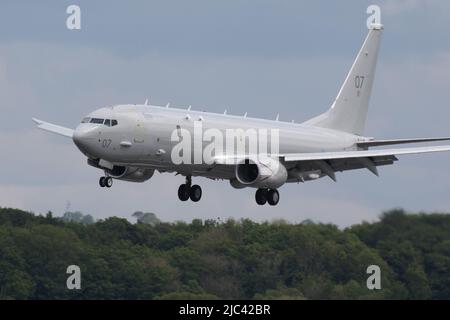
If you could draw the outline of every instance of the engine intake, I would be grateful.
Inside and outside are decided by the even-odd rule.
[[[247,159],[243,162],[245,163],[238,164],[237,169],[236,175],[238,180],[243,184],[251,184],[255,182],[258,178],[259,174],[258,164],[253,163],[249,161],[251,160]]]
[[[251,187],[276,189],[283,185],[286,181],[288,176],[286,168],[278,160],[268,157],[259,157],[256,159],[249,158],[242,161],[236,166],[235,173],[237,182],[242,185]]]

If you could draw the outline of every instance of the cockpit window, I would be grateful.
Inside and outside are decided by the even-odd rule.
[[[106,119],[96,118],[92,118],[86,117],[82,119],[81,123],[86,123],[99,124],[103,124],[106,126],[110,127],[118,125],[118,121],[116,120]]]
[[[105,119],[96,118],[92,118],[90,121],[90,123],[99,124],[103,124],[104,120]]]

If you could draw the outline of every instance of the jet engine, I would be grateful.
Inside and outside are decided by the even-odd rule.
[[[259,157],[256,159],[246,159],[237,164],[235,171],[236,179],[240,185],[249,187],[262,188],[277,189],[285,183],[288,175],[285,166],[275,159],[268,157]]]
[[[247,186],[242,184],[235,178],[231,179],[230,180],[230,184],[233,188],[238,189],[242,189],[246,187]]]
[[[114,166],[113,169],[106,169],[106,170],[110,176],[116,179],[133,182],[143,182],[148,180],[152,177],[154,173],[154,169],[149,169],[133,167],[118,166]]]
[[[153,169],[142,168],[127,166],[118,166],[116,165],[112,166],[112,169],[103,167],[99,165],[99,161],[97,160],[88,159],[88,164],[95,167],[107,171],[108,175],[115,179],[133,182],[143,182],[148,180],[152,177],[154,173]]]

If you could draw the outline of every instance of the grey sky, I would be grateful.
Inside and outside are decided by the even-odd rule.
[[[83,157],[70,141],[36,130],[29,119],[33,116],[74,128],[83,115],[101,106],[122,103],[140,103],[150,96],[152,104],[171,104],[218,112],[226,108],[231,113],[273,118],[280,112],[281,119],[301,121],[316,115],[329,107],[366,34],[366,8],[372,1],[241,1],[38,1],[3,1],[0,5],[0,107],[3,115],[0,119],[2,154],[0,161],[0,206],[11,206],[41,212],[52,210],[57,214],[63,213],[67,199],[71,201],[73,210],[80,210],[100,218],[116,215],[129,218],[134,210],[153,211],[163,220],[189,220],[195,217],[206,218],[248,217],[259,220],[285,218],[294,221],[310,219],[344,226],[364,220],[375,220],[382,210],[399,207],[415,210],[450,210],[450,175],[448,154],[403,157],[396,165],[380,169],[381,177],[376,179],[370,172],[358,171],[339,174],[337,185],[328,179],[299,185],[287,185],[281,188],[281,201],[278,207],[259,207],[254,203],[253,190],[234,190],[225,182],[214,183],[204,179],[197,179],[204,189],[204,198],[197,204],[178,202],[176,191],[183,178],[167,174],[157,175],[145,184],[117,182],[111,190],[99,189],[96,183],[101,172],[86,165]],[[380,1],[385,31],[366,132],[370,136],[393,138],[450,135],[450,107],[450,4],[447,0]],[[82,31],[70,31],[65,28],[66,6],[74,3],[80,5],[82,12]]]

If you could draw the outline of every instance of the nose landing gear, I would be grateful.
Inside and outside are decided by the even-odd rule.
[[[255,196],[256,203],[259,205],[264,205],[267,203],[272,206],[276,206],[279,202],[280,197],[279,194],[278,190],[274,189],[267,189],[261,188],[256,191]]]
[[[184,201],[186,201],[190,199],[194,202],[198,202],[201,198],[202,194],[202,190],[200,186],[198,185],[192,185],[192,181],[190,176],[186,176],[186,183],[179,186],[178,193],[179,200]]]

